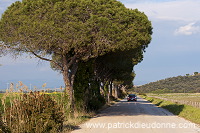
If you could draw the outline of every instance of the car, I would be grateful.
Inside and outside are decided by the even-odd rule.
[[[127,101],[129,102],[130,101],[137,101],[137,97],[136,94],[129,94],[127,97]]]

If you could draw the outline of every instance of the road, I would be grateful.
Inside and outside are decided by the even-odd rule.
[[[138,133],[192,133],[200,133],[200,129],[197,125],[177,116],[176,116],[164,109],[156,106],[142,98],[138,98],[138,102],[127,102],[126,99],[123,100],[119,102],[104,110],[95,117],[91,119],[85,123],[81,125],[75,130],[71,133]]]

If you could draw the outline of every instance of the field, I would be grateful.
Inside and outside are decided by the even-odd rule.
[[[0,100],[0,113],[2,113],[3,108],[2,103],[2,101]],[[1,99],[2,99],[2,98],[4,94],[2,93],[0,93],[0,99]]]
[[[166,94],[148,94],[148,96],[156,96],[169,99],[178,100],[186,100],[189,101],[187,100],[195,102],[200,102],[200,93],[168,93]]]
[[[3,96],[3,93],[0,93],[0,100]]]
[[[174,102],[176,103],[190,105],[195,107],[200,108],[200,93],[174,93],[160,94],[156,94],[148,93],[150,94],[146,94],[150,97],[158,98],[161,99]]]

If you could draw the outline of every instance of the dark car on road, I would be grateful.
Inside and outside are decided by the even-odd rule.
[[[129,94],[127,97],[127,101],[129,102],[130,101],[137,101],[137,97],[136,94]]]

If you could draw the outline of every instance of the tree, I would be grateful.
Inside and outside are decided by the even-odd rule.
[[[82,110],[83,109],[87,111],[96,110],[103,106],[105,103],[104,97],[101,95],[100,90],[100,83],[97,79],[94,72],[94,59],[90,59],[89,61],[85,62],[80,62],[79,65],[75,78],[74,84],[74,88],[75,104],[77,108]]]
[[[133,67],[137,64],[142,61],[143,57],[143,52],[141,48],[138,48],[136,49],[127,50],[123,51],[111,52],[102,56],[98,57],[95,62],[96,69],[95,70],[97,76],[102,82],[105,81],[115,81],[113,80],[121,81],[123,85],[128,85],[132,84],[132,81],[135,75],[133,72]]]
[[[194,75],[198,75],[199,73],[198,72],[194,72]]]
[[[132,82],[135,76],[135,74],[133,71],[133,67],[138,63],[142,61],[143,57],[143,50],[140,48],[136,48],[138,49],[133,49],[129,50],[112,52],[108,53],[103,56],[98,57],[95,61],[95,77],[97,77],[99,82],[103,83],[102,90],[104,95],[107,99],[107,102],[109,102],[109,96],[114,96],[114,92],[113,94],[112,92],[114,89],[116,93],[118,88],[125,90],[125,88],[132,87],[133,85],[133,83]]]
[[[28,0],[24,0],[21,2],[17,1],[9,7],[4,13],[0,21],[0,35],[1,49],[11,50],[11,52],[16,54],[29,53],[43,60],[51,62],[57,70],[58,70],[63,74],[63,78],[70,100],[70,106],[73,106],[74,99],[73,96],[73,90],[74,78],[80,61],[85,61],[113,51],[120,50],[132,49],[140,47],[144,49],[147,47],[151,40],[152,28],[151,24],[146,15],[136,10],[127,9],[123,4],[115,0],[33,0],[35,1]]]

